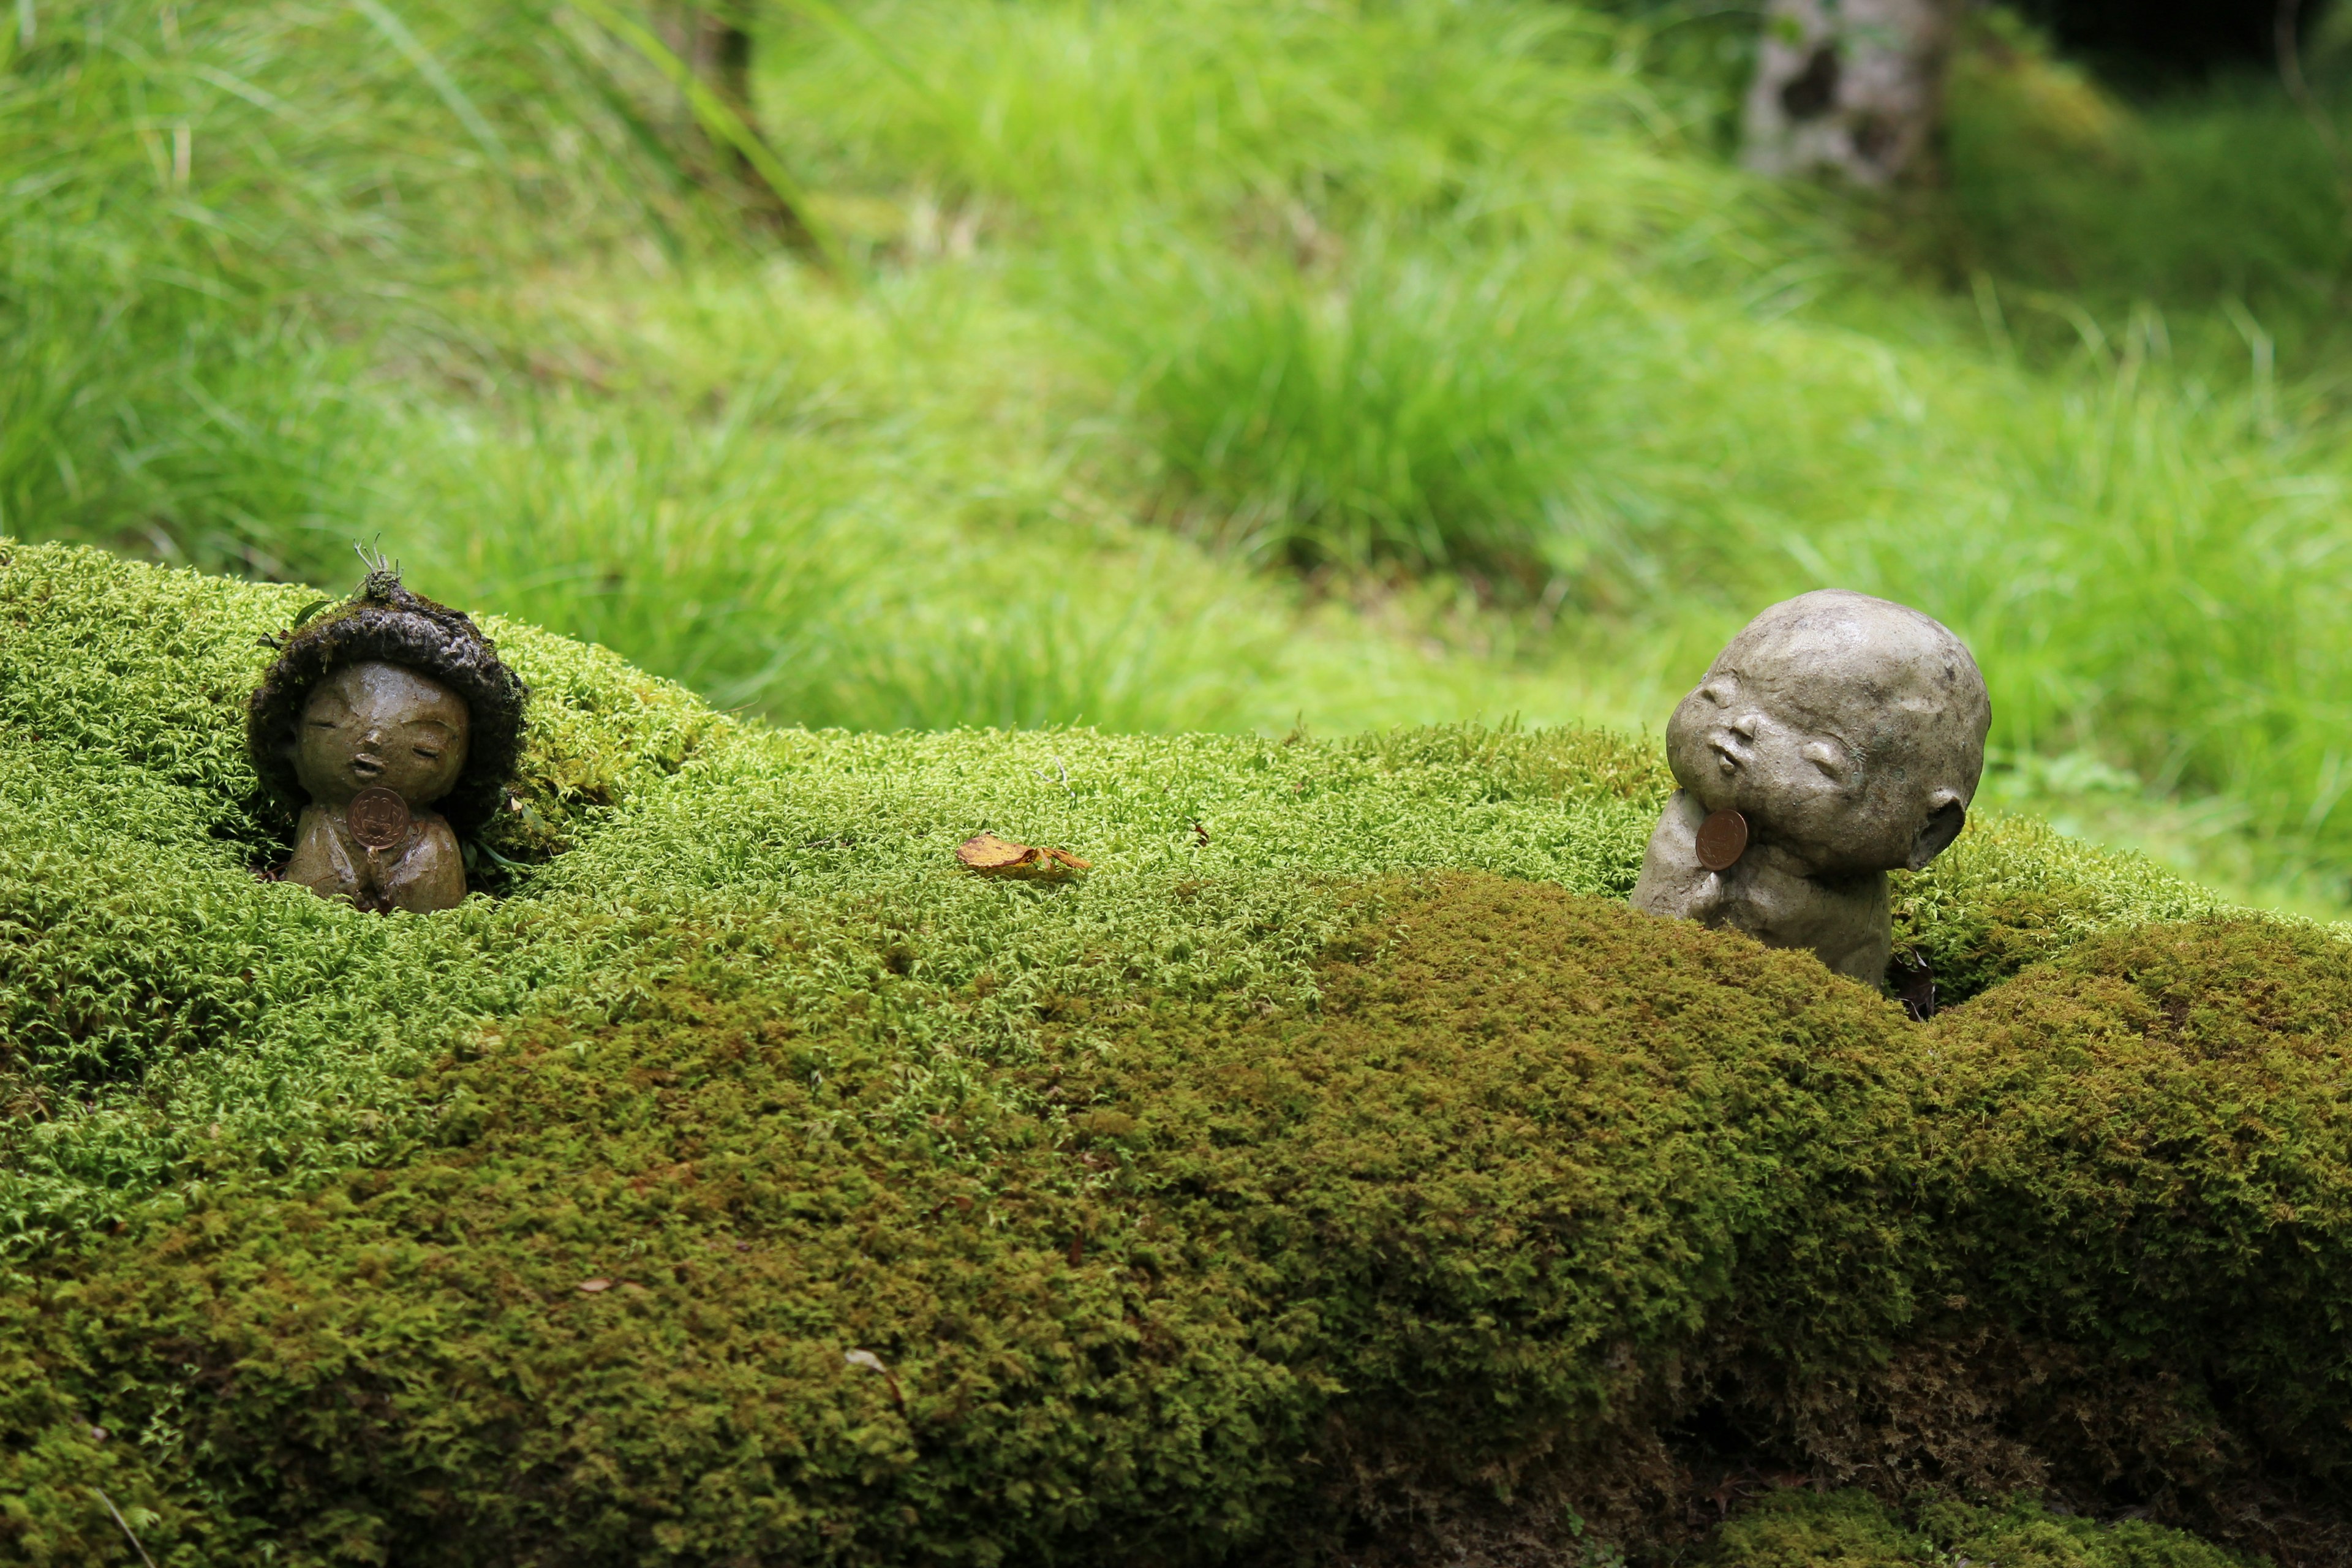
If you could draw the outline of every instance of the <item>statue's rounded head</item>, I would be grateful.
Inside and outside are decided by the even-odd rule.
[[[414,809],[436,804],[458,831],[475,830],[495,811],[520,757],[528,690],[467,616],[405,590],[394,573],[378,568],[352,600],[277,641],[279,656],[252,696],[247,710],[247,750],[266,786],[287,808],[299,809],[305,798],[339,808],[369,786],[392,789]]]
[[[1669,763],[1680,785],[1709,810],[1735,809],[1746,816],[1756,841],[1781,847],[1818,875],[1923,867],[1958,835],[1981,773],[1990,711],[1983,679],[1967,647],[1937,621],[1906,606],[1850,591],[1823,589],[1773,605],[1759,615],[1727,645],[1670,719],[1666,734]]]
[[[461,775],[468,752],[470,712],[463,699],[444,683],[404,667],[378,660],[364,660],[338,668],[311,688],[291,744],[296,774],[311,799],[340,808],[362,790],[377,786],[397,793],[413,810],[431,805],[448,795]]]

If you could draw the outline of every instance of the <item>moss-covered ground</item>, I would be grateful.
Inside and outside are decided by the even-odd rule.
[[[2016,821],[1983,823],[1898,896],[1903,935],[1962,1001],[1926,1026],[1815,963],[1622,906],[1663,781],[1647,746],[1599,732],[1431,730],[1338,742],[1048,731],[866,735],[749,727],[590,647],[489,621],[536,698],[524,778],[477,854],[484,896],[432,917],[360,915],[263,877],[285,842],[242,755],[238,706],[306,593],[127,564],[94,551],[4,545],[0,580],[0,1560],[158,1563],[1426,1561],[1601,1563],[1617,1552],[1739,1563],[1956,1561],[2217,1564],[2231,1559],[2172,1526],[2295,1563],[2343,1562],[2352,1432],[2352,950],[2321,929],[2231,911],[2158,871]],[[963,871],[953,847],[982,828],[1086,857],[1083,875],[1004,881]]]

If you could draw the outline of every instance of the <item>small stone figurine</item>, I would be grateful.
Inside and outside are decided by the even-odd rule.
[[[248,702],[247,746],[269,793],[300,812],[284,879],[372,911],[440,910],[459,904],[467,889],[457,832],[479,826],[498,805],[519,755],[527,691],[468,617],[404,589],[396,571],[376,563],[352,601],[268,644],[280,654]]]
[[[1923,868],[1957,837],[1981,773],[1990,705],[1980,673],[1965,646],[1943,626],[1914,609],[1854,592],[1823,589],[1774,605],[1759,615],[1717,658],[1700,685],[1676,707],[1666,730],[1668,761],[1680,788],[1670,799],[1652,837],[1632,901],[1640,910],[1739,930],[1771,946],[1811,949],[1832,972],[1883,986],[1893,947],[1887,869]]]

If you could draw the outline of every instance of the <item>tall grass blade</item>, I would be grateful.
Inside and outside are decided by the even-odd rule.
[[[905,84],[919,91],[936,94],[938,90],[925,81],[896,53],[874,31],[827,0],[780,0],[782,9],[796,13],[852,43],[883,66]]]
[[[569,0],[572,5],[626,42],[686,97],[693,114],[706,132],[740,153],[817,247],[832,271],[845,281],[853,278],[849,258],[831,227],[815,213],[807,192],[737,110],[727,103],[650,30],[602,0]]]
[[[511,156],[498,132],[433,53],[398,16],[379,0],[352,0],[352,5],[417,70],[483,149],[494,167],[504,172],[511,166]]]

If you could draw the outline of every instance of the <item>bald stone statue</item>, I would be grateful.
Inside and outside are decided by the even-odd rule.
[[[1893,946],[1887,870],[1923,868],[1958,837],[1981,773],[1990,709],[1984,681],[1966,647],[1941,624],[1911,608],[1853,592],[1822,589],[1767,608],[1732,640],[1671,717],[1666,736],[1668,761],[1678,784],[1652,836],[1632,904],[1647,912],[1742,931],[1770,946],[1811,949],[1832,972],[1883,985]]]

